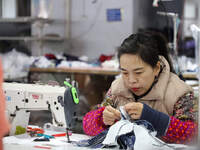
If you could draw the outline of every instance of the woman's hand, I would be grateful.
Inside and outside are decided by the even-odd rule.
[[[106,106],[105,110],[103,112],[103,121],[105,125],[113,125],[114,124],[116,120],[120,120],[121,116],[119,110],[116,109],[111,106]]]
[[[136,102],[133,102],[129,103],[125,105],[124,106],[125,111],[128,113],[131,118],[131,119],[135,120],[136,119],[140,119],[141,115],[142,115],[143,105],[142,103]]]

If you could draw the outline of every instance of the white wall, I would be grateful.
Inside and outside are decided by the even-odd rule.
[[[191,10],[189,11],[191,12],[184,12],[188,14],[185,14],[185,17],[183,21],[184,21],[183,24],[184,30],[183,34],[184,32],[184,36],[192,36],[191,30],[190,29],[190,25],[193,24],[197,24],[195,25],[200,26],[200,1],[198,0],[185,0],[185,7],[185,11],[187,10]],[[186,7],[187,7],[186,4],[187,5],[191,6],[187,8],[190,8],[191,8],[193,4],[195,8],[196,6],[195,10],[196,8],[196,17],[194,18],[186,17],[189,16],[187,15],[192,16],[194,10],[187,9]]]
[[[16,0],[2,0],[2,17],[5,18],[15,18],[16,16],[17,11],[16,8]]]
[[[117,0],[119,1],[113,0],[71,0],[71,40],[64,43],[60,43],[52,42],[46,43],[32,42],[32,55],[42,55],[45,53],[50,52],[54,53],[59,52],[63,52],[77,56],[86,55],[91,59],[98,58],[101,54],[105,54],[109,55],[114,53],[116,48],[121,44],[122,40],[133,32],[133,0]],[[49,17],[57,20],[66,20],[66,0],[51,0],[53,8]],[[107,22],[106,17],[106,9],[111,9],[114,8],[121,8],[122,12],[122,21],[118,22]],[[63,24],[55,23],[44,27],[44,33],[55,33],[61,36],[66,36],[66,29]],[[37,27],[33,26],[33,35],[38,33]],[[33,17],[37,11],[35,12],[32,11]],[[41,0],[33,0],[38,2]]]
[[[72,54],[78,56],[85,55],[89,57],[90,59],[97,58],[102,54],[106,54],[108,55],[114,53],[116,48],[121,44],[122,40],[133,32],[133,0],[117,0],[119,1],[113,0],[72,0],[71,33],[71,49],[68,51]],[[111,9],[114,8],[122,8],[122,21],[118,22],[107,22],[106,17],[106,9]]]

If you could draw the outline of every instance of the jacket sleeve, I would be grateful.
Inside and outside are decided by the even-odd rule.
[[[197,136],[197,124],[195,120],[197,119],[197,102],[194,97],[193,94],[194,93],[189,93],[185,95],[178,100],[174,107],[174,112],[173,116],[170,117],[170,123],[166,133],[165,136],[162,137],[165,142],[172,143],[179,143],[186,144],[194,141]]]
[[[104,100],[103,101],[96,110],[93,110],[89,112],[84,116],[83,121],[83,129],[85,133],[86,134],[92,136],[94,136],[100,133],[107,128],[109,127],[105,125],[103,121],[103,112],[105,108],[105,106],[109,105],[113,106],[112,96],[111,93],[111,89],[109,89],[105,96]]]
[[[92,136],[94,136],[100,133],[106,129],[107,127],[103,122],[103,112],[105,108],[106,107],[101,107],[96,110],[93,110],[89,112],[84,116],[83,121],[83,129],[85,133],[86,134]]]

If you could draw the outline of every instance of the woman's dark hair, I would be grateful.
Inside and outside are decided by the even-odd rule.
[[[164,56],[165,58],[168,62],[170,67],[170,71],[173,72],[174,72],[174,70],[170,59],[166,40],[163,35],[158,33],[152,32],[140,32],[142,33],[133,34],[126,38],[118,49],[118,59],[120,59],[121,55],[126,54],[132,54],[140,56],[142,60],[154,68],[159,60],[159,55]]]

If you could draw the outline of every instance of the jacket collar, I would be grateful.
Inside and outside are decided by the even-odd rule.
[[[165,95],[165,93],[168,83],[170,75],[170,68],[168,63],[166,59],[162,56],[158,57],[160,58],[161,65],[163,68],[163,69],[158,78],[158,82],[156,83],[148,94],[142,98],[140,99],[145,100],[163,100]]]

